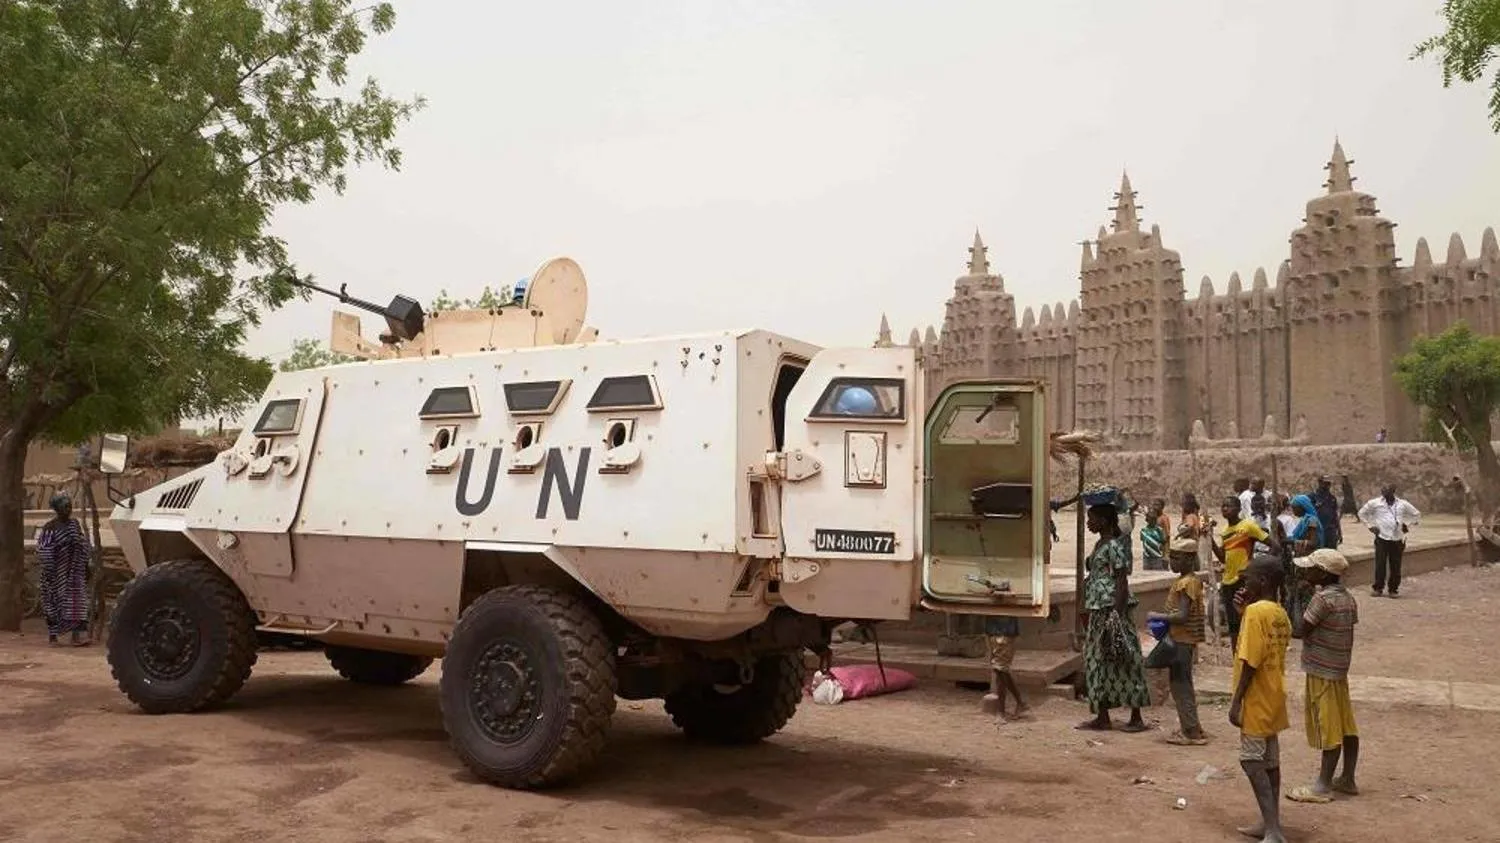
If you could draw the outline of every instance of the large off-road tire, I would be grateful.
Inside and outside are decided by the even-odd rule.
[[[518,585],[493,589],[467,607],[456,625],[443,658],[440,692],[443,722],[457,755],[481,780],[509,788],[530,789],[562,784],[591,764],[602,751],[615,705],[615,652],[596,615],[583,600],[571,594],[544,586]]]
[[[330,646],[325,649],[325,653],[332,667],[344,678],[357,683],[390,686],[400,685],[421,675],[434,662],[432,658],[413,655],[348,647]]]
[[[752,679],[748,684],[730,687],[701,684],[690,685],[667,695],[664,707],[675,723],[690,739],[729,745],[755,743],[776,733],[792,718],[803,695],[807,669],[799,652],[765,655],[757,661]]]
[[[179,560],[153,565],[134,578],[121,591],[110,620],[107,654],[112,674],[122,692],[142,710],[151,714],[184,713],[223,703],[244,685],[256,660],[255,615],[234,583],[214,564],[205,560]]]

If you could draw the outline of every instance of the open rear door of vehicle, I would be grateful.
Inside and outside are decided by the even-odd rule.
[[[1044,387],[1040,380],[969,380],[947,386],[934,402],[925,424],[925,474],[922,606],[933,610],[974,614],[1044,616],[1049,612],[1048,475],[1049,444]]]

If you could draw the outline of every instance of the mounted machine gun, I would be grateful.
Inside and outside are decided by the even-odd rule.
[[[593,342],[598,330],[583,326],[587,303],[587,284],[580,267],[574,260],[561,256],[545,262],[531,276],[516,283],[509,292],[509,299],[497,307],[442,310],[425,313],[419,303],[408,296],[396,295],[386,307],[348,295],[344,284],[337,291],[295,279],[291,283],[331,296],[348,305],[383,317],[387,330],[379,335],[379,345],[364,339],[358,315],[334,310],[329,347],[332,351],[360,359],[418,358],[519,348]]]

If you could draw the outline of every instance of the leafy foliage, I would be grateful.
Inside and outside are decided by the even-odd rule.
[[[498,308],[509,303],[509,294],[497,293],[490,286],[486,285],[478,298],[467,298],[460,300],[453,298],[446,289],[442,289],[436,297],[429,303],[429,310],[482,309]]]
[[[1463,453],[1472,453],[1476,448],[1467,430],[1453,421],[1445,420],[1443,416],[1429,409],[1424,408],[1421,417],[1421,427],[1422,437],[1428,441],[1458,450]]]
[[[1489,441],[1491,417],[1500,405],[1500,337],[1476,335],[1466,324],[1461,323],[1434,337],[1423,337],[1414,342],[1410,352],[1397,361],[1395,377],[1408,396],[1423,408],[1433,420],[1461,426],[1472,440]]]
[[[387,32],[395,19],[388,3],[357,10],[344,0],[74,0],[73,2],[0,2],[0,279],[0,434],[24,443],[39,435],[69,441],[109,428],[142,432],[179,417],[230,414],[259,393],[272,373],[269,362],[239,353],[247,331],[295,293],[285,277],[296,275],[284,242],[266,230],[276,205],[310,202],[320,186],[342,191],[349,167],[369,160],[398,168],[401,154],[391,143],[397,126],[423,104],[387,98],[372,79],[346,97],[347,62],[363,48],[368,32]]]
[[[396,169],[402,160],[393,140],[397,127],[423,105],[387,97],[372,79],[349,91],[348,61],[362,50],[370,33],[386,33],[395,20],[388,2],[360,8],[341,0],[0,0],[0,537],[0,629],[19,629],[22,570],[22,473],[26,448],[39,437],[75,442],[103,430],[146,432],[183,417],[232,415],[261,391],[272,373],[270,362],[241,353],[244,338],[263,313],[295,295],[287,279],[298,277],[284,242],[267,231],[273,212],[281,203],[310,203],[319,187],[343,191],[349,167],[372,161]]]
[[[1466,324],[1460,323],[1436,336],[1421,338],[1414,342],[1410,352],[1396,362],[1395,378],[1408,396],[1423,409],[1425,431],[1429,438],[1474,453],[1480,478],[1478,497],[1486,512],[1485,524],[1493,524],[1500,502],[1500,461],[1493,447],[1492,417],[1500,406],[1500,337],[1476,335]]]
[[[304,338],[295,341],[292,352],[279,364],[278,369],[284,372],[316,368],[355,361],[357,358],[327,349],[317,340]]]
[[[1449,87],[1455,78],[1470,83],[1479,80],[1500,51],[1500,0],[1445,0],[1441,13],[1447,23],[1445,33],[1425,39],[1416,48],[1413,58],[1435,54],[1440,57],[1444,88]],[[1493,130],[1500,133],[1500,69],[1490,81],[1489,115]]]

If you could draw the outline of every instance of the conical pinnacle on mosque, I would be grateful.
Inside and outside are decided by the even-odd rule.
[[[1332,156],[1329,163],[1325,167],[1329,172],[1329,177],[1325,184],[1329,194],[1352,191],[1354,178],[1350,171],[1350,165],[1354,162],[1346,157],[1340,142],[1336,137]]]
[[[970,258],[968,264],[968,273],[972,276],[983,276],[989,274],[989,263],[987,259],[987,248],[982,240],[979,230],[975,229],[973,244],[970,249]]]
[[[1116,195],[1116,204],[1109,209],[1114,212],[1114,231],[1133,231],[1139,229],[1139,218],[1138,211],[1140,207],[1135,200],[1135,192],[1132,188],[1127,172],[1122,172],[1121,188]]]

